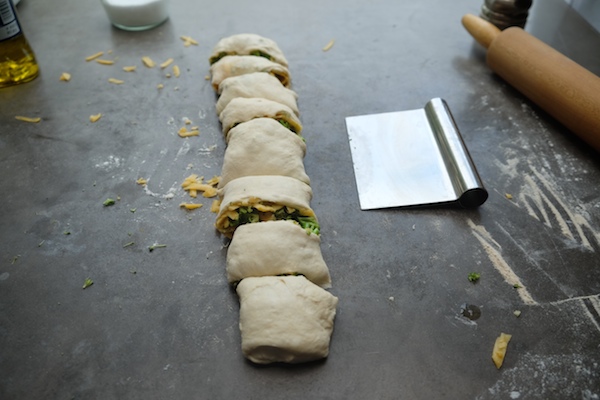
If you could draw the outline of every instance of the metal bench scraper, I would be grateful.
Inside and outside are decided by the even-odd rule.
[[[386,208],[443,204],[457,204],[466,208],[478,207],[487,200],[488,194],[478,174],[446,102],[439,98],[433,98],[422,109],[358,116],[345,117],[361,210]]]

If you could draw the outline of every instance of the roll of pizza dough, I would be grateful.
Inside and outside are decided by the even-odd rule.
[[[220,114],[231,100],[238,97],[251,98],[263,98],[281,103],[292,109],[295,115],[299,116],[297,101],[298,96],[295,92],[283,86],[279,80],[270,74],[263,72],[255,72],[225,79],[219,84],[219,97],[216,104],[217,114]]]
[[[289,127],[292,132],[300,134],[302,130],[301,122],[290,108],[278,102],[261,98],[247,98],[239,97],[231,100],[219,115],[222,126],[222,130],[226,143],[228,140],[228,134],[229,130],[238,124],[248,121],[252,119],[265,117],[275,119]]]
[[[263,57],[287,67],[288,63],[282,51],[274,41],[256,34],[238,34],[223,38],[217,42],[213,49],[209,58],[209,64],[213,64],[226,55],[253,55]]]
[[[306,145],[302,139],[274,119],[266,118],[258,118],[238,125],[229,132],[229,142],[225,152],[219,188],[223,187],[229,182],[234,179],[246,176],[273,175],[280,175],[295,178],[306,184],[310,184],[310,180],[305,171],[303,160],[306,150]]]
[[[321,242],[320,237],[314,234],[309,234],[295,222],[283,220],[241,225],[236,231],[228,248],[226,266],[227,278],[230,283],[235,283],[249,277],[288,275],[302,275],[315,284],[323,288],[331,288],[331,280],[328,268],[323,258],[320,246]]]
[[[338,298],[301,276],[269,276],[267,277],[255,277],[243,279],[236,288],[240,301],[240,326],[243,355],[253,362],[260,364],[266,364],[278,362],[291,363],[301,363],[328,357],[330,340],[333,330]]]

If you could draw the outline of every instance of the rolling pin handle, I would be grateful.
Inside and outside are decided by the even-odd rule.
[[[462,23],[466,30],[472,35],[475,40],[487,49],[489,48],[494,39],[501,33],[501,30],[491,23],[471,14],[467,14],[462,17]]]

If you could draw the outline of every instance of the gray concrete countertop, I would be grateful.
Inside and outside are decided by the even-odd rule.
[[[597,154],[489,70],[484,63],[484,52],[460,26],[462,14],[478,13],[481,1],[310,1],[284,5],[273,0],[204,2],[172,1],[170,20],[154,30],[136,33],[112,29],[99,2],[25,0],[18,4],[22,23],[39,60],[41,74],[34,82],[0,90],[0,399],[484,399],[598,399],[600,391],[600,160]],[[215,232],[209,199],[201,209],[185,212],[178,204],[189,199],[179,186],[187,175],[218,176],[225,148],[214,106],[217,99],[206,77],[210,50],[220,37],[250,31],[276,40],[288,59],[309,149],[304,162],[314,190],[313,206],[322,225],[322,252],[331,271],[334,293],[340,301],[328,360],[303,365],[256,367],[241,356],[237,299],[225,280],[226,241]],[[360,211],[344,117],[421,108],[433,97],[446,99],[490,196],[486,204],[473,211],[446,207]],[[534,1],[526,30],[600,75],[600,36],[561,0]],[[502,331],[513,335],[503,368],[498,371],[490,359],[494,341]],[[143,55],[160,62],[173,57],[182,76],[166,78],[163,70],[142,66]],[[200,136],[183,139],[176,134],[186,117],[201,129]],[[111,50],[112,67],[84,60],[93,53]],[[479,307],[482,316],[473,322],[460,313],[465,304]],[[43,118],[38,125],[17,121],[15,115]],[[185,47],[180,35],[191,35],[200,45]],[[466,279],[470,272],[482,273],[476,285]],[[58,80],[63,71],[72,74],[70,83]],[[137,65],[136,73],[121,71],[124,65]],[[89,123],[89,115],[103,113],[99,122]],[[103,207],[106,198],[119,199],[114,206]],[[109,84],[109,77],[125,80],[123,85]],[[322,48],[334,38],[335,46],[325,53]],[[149,180],[146,188],[135,183],[139,177]],[[168,245],[150,252],[147,248],[155,243]],[[87,277],[95,282],[83,291]],[[512,287],[516,278],[524,287]]]

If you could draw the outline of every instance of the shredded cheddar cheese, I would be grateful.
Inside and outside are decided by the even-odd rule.
[[[194,136],[198,136],[200,132],[199,131],[197,127],[193,127],[192,129],[188,131],[186,126],[183,127],[178,130],[178,135],[183,138]]]
[[[100,114],[92,115],[89,118],[90,122],[94,123],[98,121],[102,116],[101,112]]]
[[[213,200],[212,204],[211,205],[210,211],[214,213],[218,213],[220,209],[221,200]]]
[[[108,81],[108,82],[119,85],[124,83],[124,81],[122,80],[117,79],[113,78],[109,78]]]
[[[70,81],[71,77],[71,75],[69,73],[65,72],[63,72],[60,77],[60,81],[64,81],[66,82]]]
[[[160,64],[160,68],[163,69],[164,69],[174,62],[174,59],[172,58],[167,59],[167,60]]]
[[[157,89],[163,89],[164,87],[165,86],[161,83],[157,85]]]
[[[184,41],[184,45],[185,47],[189,47],[191,45],[198,45],[199,43],[195,40],[189,36],[182,35],[181,37],[180,35],[180,39]]]
[[[194,190],[203,192],[203,197],[209,198],[214,197],[217,195],[217,189],[211,185],[195,183],[191,183],[193,184],[188,185],[186,189],[187,190]]]
[[[213,178],[212,178],[206,182],[208,184],[212,186],[216,186],[220,181],[221,177],[219,176],[213,176]]]
[[[329,51],[333,46],[335,42],[335,41],[333,38],[330,42],[329,41],[325,47],[323,47],[322,51],[325,52]]]
[[[512,336],[513,335],[502,333],[496,340],[494,346],[492,355],[492,359],[497,368],[500,369],[503,363],[507,349],[508,344]]]
[[[180,68],[176,65],[174,65],[173,68],[173,74],[175,77],[179,77],[180,75]]]
[[[40,117],[36,117],[32,118],[32,117],[19,116],[15,116],[15,119],[25,122],[34,123],[38,123],[42,120],[41,119]]]
[[[103,65],[112,65],[116,62],[114,60],[100,59],[96,59],[96,62]]]
[[[105,52],[101,51],[99,52],[98,52],[85,58],[86,61],[89,62],[94,60],[102,56],[104,53]]]
[[[204,205],[203,204],[191,203],[182,203],[181,202],[180,207],[184,208],[188,210],[192,210],[200,208]]]
[[[192,183],[198,182],[202,182],[204,178],[205,177],[201,176],[200,177],[196,174],[191,174],[193,175],[188,176],[183,182],[181,186],[184,188],[188,185]]]
[[[149,68],[153,68],[156,64],[155,63],[150,57],[146,56],[144,56],[143,58],[142,56],[142,61],[145,66]]]
[[[124,66],[123,69],[125,72],[133,72],[135,71],[137,67],[135,66]]]
[[[181,185],[183,189],[189,193],[190,197],[196,198],[198,192],[202,192],[203,197],[208,198],[215,197],[218,192],[215,186],[218,182],[220,178],[214,177],[206,183],[203,182],[204,177],[200,177],[196,174],[192,174],[185,179]]]
[[[147,180],[144,178],[140,178],[136,180],[136,183],[139,185],[145,185],[147,184]]]

